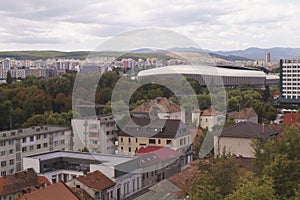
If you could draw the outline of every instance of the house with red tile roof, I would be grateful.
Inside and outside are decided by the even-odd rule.
[[[77,188],[81,188],[87,192],[92,198],[97,199],[111,199],[115,198],[114,195],[114,186],[117,184],[112,180],[99,171],[96,171],[89,173],[86,175],[80,176],[66,183],[69,187],[73,188],[73,187]]]
[[[185,123],[185,110],[175,103],[171,101],[164,97],[157,97],[157,98],[143,104],[137,107],[133,110],[131,112],[132,115],[139,115],[145,113],[155,116],[161,119],[178,119]]]
[[[167,147],[162,147],[164,148],[159,148],[154,151],[150,151],[147,153],[143,153],[139,155],[140,164],[142,169],[142,187],[144,188],[148,186],[158,182],[171,176],[181,171],[181,165],[180,160],[181,154],[176,151],[172,149]],[[150,147],[149,150],[151,149]]]
[[[222,125],[224,122],[225,118],[225,114],[221,112],[216,110],[214,107],[210,107],[210,108],[203,111],[200,117],[200,124],[201,128],[206,129],[206,128],[210,131],[212,131],[214,126],[218,125]]]
[[[252,108],[245,108],[243,109],[238,112],[233,113],[227,117],[229,118],[227,119],[231,119],[234,120],[235,124],[236,123],[248,121],[255,123],[258,123],[258,116],[254,109]]]
[[[0,177],[0,199],[9,199],[13,200],[18,198],[22,195],[32,190],[43,187],[49,184],[49,181],[44,180],[44,178],[39,178],[36,173],[32,168],[31,168],[24,171],[15,173],[15,174]]]
[[[24,195],[17,200],[81,200],[62,182],[58,182],[58,183],[48,186],[39,190],[36,190]]]
[[[284,118],[282,123],[285,124],[290,125],[295,124],[299,126],[300,124],[299,116],[298,112],[288,112],[290,113],[285,113]]]

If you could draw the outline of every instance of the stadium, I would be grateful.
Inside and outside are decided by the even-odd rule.
[[[136,78],[139,80],[145,77],[151,77],[160,79],[175,78],[180,79],[182,76],[196,80],[203,86],[210,84],[218,86],[233,87],[239,86],[241,84],[249,84],[257,86],[273,85],[277,85],[279,81],[279,76],[275,75],[270,75],[266,74],[262,71],[260,71],[248,68],[227,66],[218,67],[206,65],[197,66],[187,65],[172,65],[174,66],[169,66],[150,69],[141,71],[138,73]]]

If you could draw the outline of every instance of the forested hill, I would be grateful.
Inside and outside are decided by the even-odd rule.
[[[82,60],[86,58],[90,53],[90,51],[73,51],[69,52],[59,51],[0,51],[0,59],[9,58],[20,59],[37,60],[41,59],[43,60],[51,58],[52,59],[78,59]],[[97,52],[97,56],[102,57],[115,57],[119,59],[126,58],[138,59],[141,58],[151,58],[155,57],[161,59],[168,59],[172,58],[170,56],[163,53],[131,53],[113,52]],[[93,55],[95,55],[95,52],[93,52]]]

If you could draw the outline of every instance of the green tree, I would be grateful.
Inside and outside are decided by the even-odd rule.
[[[11,84],[13,83],[13,79],[11,75],[10,71],[7,71],[6,83],[10,85]]]
[[[241,167],[237,163],[236,159],[232,156],[225,153],[221,156],[216,158],[210,158],[209,163],[204,163],[200,162],[199,169],[202,174],[200,178],[193,180],[189,193],[192,199],[222,199],[233,192],[239,181],[239,177],[244,173]]]
[[[225,199],[226,200],[273,200],[277,199],[275,195],[275,192],[273,188],[272,179],[265,177],[262,179],[257,178],[252,172],[247,172],[241,179],[237,187],[233,192],[233,193],[228,195]]]

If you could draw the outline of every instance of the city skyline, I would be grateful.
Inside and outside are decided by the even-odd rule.
[[[1,51],[10,50],[60,50],[64,51],[79,50],[93,50],[100,44],[110,38],[122,33],[139,28],[150,27],[162,28],[175,31],[188,37],[197,42],[201,48],[212,50],[229,50],[244,49],[251,47],[269,48],[274,47],[296,47],[300,41],[299,31],[300,23],[297,19],[297,9],[300,3],[296,1],[272,1],[268,0],[240,2],[234,1],[202,1],[154,2],[138,2],[132,1],[126,4],[116,1],[105,2],[92,0],[87,2],[75,1],[66,1],[63,5],[57,1],[31,1],[21,2],[13,1],[5,2],[1,0],[0,16],[4,20],[0,21],[0,47]]]

